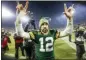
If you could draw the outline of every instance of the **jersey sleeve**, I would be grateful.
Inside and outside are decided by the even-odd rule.
[[[51,32],[51,35],[52,33],[55,41],[57,39],[57,35],[58,31],[54,29],[49,31]],[[59,37],[59,36],[58,35],[58,37]]]

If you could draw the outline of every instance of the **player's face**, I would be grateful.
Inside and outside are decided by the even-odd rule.
[[[43,34],[48,33],[49,29],[48,22],[47,24],[46,22],[42,24],[41,27],[41,31]]]

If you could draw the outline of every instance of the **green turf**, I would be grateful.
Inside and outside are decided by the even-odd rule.
[[[55,50],[54,48],[55,58],[58,59],[75,59],[76,58],[75,51],[74,49],[70,47],[67,43],[64,42],[64,40],[58,39],[59,40],[55,41]]]
[[[60,39],[59,39],[55,41],[54,46],[55,59],[75,59],[76,57],[75,50],[72,48],[66,43],[62,40]],[[15,42],[12,36],[10,36],[11,42],[11,44],[9,44],[9,48],[10,50],[6,53],[11,54],[15,54]],[[19,52],[19,56],[21,56],[21,52]],[[73,37],[74,39],[74,36]],[[19,51],[20,51],[20,50],[19,49]]]
[[[10,35],[11,43],[7,45],[9,45],[9,49],[11,49],[7,52],[10,53],[14,54],[15,52],[15,42],[12,35],[11,37]]]
[[[13,36],[10,36],[11,42],[12,43],[8,44],[9,48],[9,51],[7,51],[8,54],[12,54],[15,55],[15,39],[14,41]],[[19,47],[19,56],[21,56],[21,52]]]

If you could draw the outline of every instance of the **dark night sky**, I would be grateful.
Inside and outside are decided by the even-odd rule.
[[[84,2],[68,2],[64,1],[66,2],[62,1],[30,1],[29,4],[29,9],[28,10],[32,11],[34,14],[34,19],[36,20],[36,24],[38,24],[39,19],[42,17],[50,17],[51,18],[50,25],[51,28],[64,27],[65,27],[66,23],[66,19],[62,16],[63,14],[62,13],[64,10],[64,3],[66,3],[68,7],[73,4],[75,4],[74,8],[75,8],[74,23],[74,24],[83,23],[81,22],[86,22],[86,2],[82,1]],[[14,28],[14,24],[16,17],[15,16],[13,17],[8,18],[10,19],[4,18],[2,18],[2,27],[10,27]],[[15,15],[16,9],[16,2],[14,1],[7,1],[9,2],[3,1],[2,4],[2,6],[8,7]],[[26,3],[24,2],[19,2],[24,4]],[[36,25],[37,27],[39,26],[37,25]]]

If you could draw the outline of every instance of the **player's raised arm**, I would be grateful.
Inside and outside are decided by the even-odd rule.
[[[26,4],[25,5],[24,10],[27,11],[29,2],[27,1],[29,0],[26,0]]]
[[[17,17],[19,10],[18,9],[19,1],[17,1],[16,12],[16,17]]]
[[[64,31],[60,32],[60,37],[63,37],[67,35],[72,34],[73,30],[73,13],[74,9],[73,6],[74,4],[67,9],[67,7],[65,3],[64,5],[64,13],[67,19],[67,25]]]
[[[17,34],[25,38],[30,38],[29,33],[24,32],[20,18],[23,17],[21,15],[17,15],[15,23],[15,27]]]

